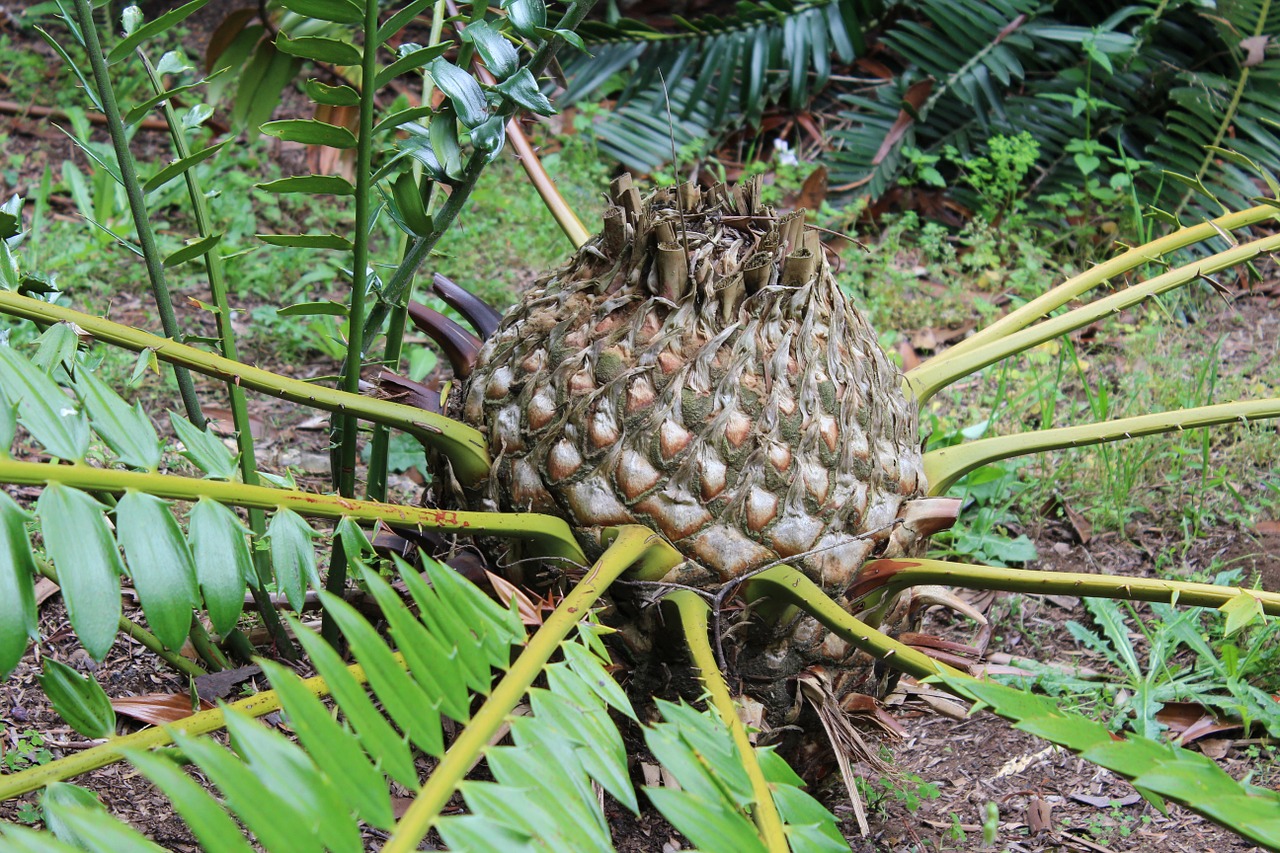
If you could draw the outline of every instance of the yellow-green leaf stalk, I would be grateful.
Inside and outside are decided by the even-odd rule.
[[[751,784],[754,802],[752,816],[763,842],[771,853],[786,853],[789,849],[780,815],[773,800],[772,792],[760,766],[726,682],[719,668],[708,638],[708,615],[710,608],[705,599],[689,590],[678,590],[664,597],[677,608],[684,634],[694,665],[698,668],[713,705],[722,721],[729,730]]]
[[[564,519],[533,513],[495,513],[456,511],[374,502],[300,491],[159,474],[95,468],[83,465],[62,465],[0,460],[0,482],[40,486],[55,482],[90,492],[119,494],[130,488],[166,499],[195,501],[203,497],[227,504],[270,511],[284,507],[304,516],[334,519],[349,518],[359,522],[380,521],[392,527],[431,529],[449,533],[529,539],[541,555],[583,565],[587,561]]]
[[[413,407],[296,380],[104,319],[0,289],[0,312],[43,323],[68,322],[81,331],[108,343],[137,352],[149,350],[162,360],[185,366],[198,373],[292,402],[332,412],[345,412],[358,418],[391,426],[411,434],[425,445],[436,448],[450,459],[455,475],[464,483],[474,482],[488,475],[490,465],[485,439],[478,431],[443,416]]]
[[[638,524],[619,528],[613,543],[565,597],[540,628],[448,751],[419,792],[383,849],[384,853],[406,853],[416,850],[474,762],[500,728],[508,715],[524,696],[562,642],[586,615],[597,599],[627,570],[655,553],[665,554],[672,567],[682,559],[662,538]]]
[[[1098,423],[1042,430],[983,439],[969,443],[930,451],[923,455],[923,464],[931,495],[943,495],[961,476],[984,465],[1007,458],[1054,450],[1073,448],[1137,437],[1229,423],[1247,424],[1251,421],[1280,417],[1280,397],[1219,404],[1111,420]]]

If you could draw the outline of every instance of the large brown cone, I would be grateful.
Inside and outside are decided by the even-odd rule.
[[[802,213],[779,217],[756,201],[757,187],[659,190],[643,201],[626,177],[615,182],[603,232],[580,250],[568,265],[538,281],[485,344],[452,414],[488,433],[493,474],[466,502],[479,509],[547,512],[568,518],[589,553],[598,553],[601,528],[638,522],[663,534],[688,558],[665,579],[709,589],[786,556],[834,596],[841,596],[867,558],[916,552],[923,539],[903,518],[904,504],[925,492],[915,412],[867,322],[842,294]],[[793,675],[806,662],[838,662],[848,651],[808,622],[766,648],[750,649],[756,677]]]

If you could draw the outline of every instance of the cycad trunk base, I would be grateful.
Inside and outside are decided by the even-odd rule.
[[[839,601],[868,559],[921,556],[929,534],[955,516],[951,503],[927,499],[915,406],[867,322],[839,289],[814,232],[805,230],[803,211],[781,216],[759,202],[759,186],[661,189],[644,199],[625,177],[615,182],[602,233],[585,244],[568,264],[539,280],[475,353],[455,357],[462,385],[445,403],[447,413],[485,434],[494,463],[488,479],[433,496],[446,506],[495,512],[529,511],[566,517],[589,556],[601,553],[600,531],[619,525],[642,524],[664,535],[686,558],[678,567],[643,580],[716,593],[779,561],[788,561]],[[791,707],[795,675],[820,664],[833,680],[836,694],[881,692],[870,660],[806,616],[777,625],[756,624],[736,651],[734,670],[779,714]],[[881,628],[893,636],[911,619],[909,594],[882,616]],[[633,646],[650,647],[648,619],[628,631]],[[443,470],[438,483],[457,482]]]

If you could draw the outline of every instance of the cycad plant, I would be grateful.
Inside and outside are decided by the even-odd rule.
[[[1070,280],[903,377],[891,367],[859,312],[834,285],[821,245],[800,212],[782,216],[760,202],[756,185],[666,188],[644,198],[627,178],[614,182],[602,229],[503,316],[445,280],[433,285],[475,333],[410,301],[414,272],[501,144],[503,121],[519,106],[549,111],[533,83],[558,38],[534,3],[472,8],[455,62],[444,59],[446,43],[407,47],[386,65],[376,46],[428,4],[414,1],[383,20],[374,1],[290,0],[303,13],[359,28],[352,42],[307,37],[287,46],[305,56],[347,56],[374,82],[427,65],[444,104],[377,116],[373,91],[308,83],[312,97],[359,104],[360,134],[315,121],[271,122],[265,132],[357,151],[356,183],[323,176],[288,178],[264,190],[337,194],[356,204],[350,235],[265,235],[268,245],[351,252],[348,355],[338,389],[288,379],[234,360],[228,322],[216,353],[59,306],[21,263],[21,205],[5,208],[0,310],[43,327],[33,354],[0,347],[0,447],[10,448],[19,423],[50,461],[0,460],[0,480],[41,489],[34,513],[0,498],[0,669],[12,670],[34,632],[33,576],[57,576],[73,627],[91,656],[102,659],[123,623],[114,606],[127,571],[150,628],[125,628],[189,674],[201,669],[172,653],[188,634],[212,667],[221,661],[209,627],[235,650],[245,589],[256,593],[279,658],[305,651],[313,679],[263,659],[273,690],[2,779],[0,797],[41,788],[49,836],[9,826],[0,835],[7,849],[144,849],[148,843],[63,780],[126,757],[164,791],[205,848],[274,850],[360,849],[380,837],[386,850],[413,850],[433,828],[452,849],[608,849],[609,829],[598,788],[624,808],[639,808],[620,731],[643,712],[645,745],[675,784],[648,784],[648,800],[701,850],[841,850],[835,823],[773,749],[754,746],[734,707],[741,694],[763,699],[769,730],[804,682],[828,720],[856,693],[878,694],[896,670],[927,678],[1127,777],[1154,802],[1178,801],[1260,843],[1280,848],[1280,796],[1231,779],[1206,757],[1151,740],[1120,737],[1039,697],[978,680],[894,638],[914,623],[920,602],[954,602],[937,584],[1135,599],[1280,614],[1280,594],[1226,587],[1099,575],[1058,575],[925,560],[927,536],[954,521],[955,504],[940,496],[963,473],[994,459],[1157,432],[1280,416],[1280,399],[1241,402],[974,442],[921,455],[915,436],[918,405],[955,379],[1129,305],[1277,249],[1280,237],[1255,238],[1053,317],[1047,315],[1097,286],[1275,217],[1273,202],[1180,230]],[[247,390],[334,412],[335,495],[256,478],[242,402],[236,404],[239,464],[202,426],[195,393],[172,426],[203,479],[166,474],[164,449],[148,419],[96,377],[80,346],[88,338],[226,382],[235,403]],[[163,292],[165,267],[202,257],[220,320],[229,314],[212,232],[163,260],[149,246],[145,191],[183,175],[204,229],[198,164],[214,151],[189,152],[144,182],[123,144],[116,151],[153,287]],[[442,343],[457,376],[444,395],[383,371],[379,398],[354,393],[376,336],[386,334],[383,367],[399,364],[401,332],[408,317]],[[384,503],[386,427],[418,437],[432,460],[433,490],[425,506]],[[177,20],[129,21],[127,38],[103,56],[87,0],[63,13],[92,62],[93,90],[114,120],[109,66]],[[113,732],[101,688],[49,663],[43,683],[59,711],[83,732]],[[652,694],[643,669],[669,655],[676,626],[714,714]],[[406,236],[402,261],[385,281],[373,271],[369,241],[377,198]],[[503,607],[437,558],[475,543],[488,556]],[[326,609],[323,637],[287,617],[272,621],[272,586],[297,608],[313,586]],[[364,530],[376,524],[421,547],[380,561]],[[376,424],[365,499],[357,498],[358,420]],[[605,667],[621,648],[636,674],[630,699]],[[335,522],[323,577],[309,519]],[[281,707],[298,743],[251,721]],[[373,622],[343,598],[354,580],[377,606]],[[415,795],[399,819],[389,807],[392,782]],[[216,798],[173,764],[193,762],[220,794]],[[463,69],[478,55],[496,82],[480,84]],[[232,750],[200,735],[226,727]],[[467,813],[442,816],[456,793]],[[451,190],[442,206],[431,203],[437,183]],[[466,779],[482,758],[490,780]],[[572,25],[585,10],[573,5],[560,21]],[[187,508],[185,531],[169,501]]]
[[[693,154],[706,154],[727,134],[761,131],[762,111],[771,105],[810,131],[826,127],[820,161],[830,170],[830,184],[877,198],[903,179],[913,179],[911,149],[941,159],[952,149],[957,160],[985,155],[990,137],[1027,134],[1040,151],[1030,190],[1068,206],[1090,201],[1111,204],[1135,193],[1174,219],[1186,211],[1216,214],[1248,205],[1256,175],[1250,160],[1276,170],[1280,113],[1280,9],[1267,0],[1211,3],[1145,2],[1120,7],[1034,0],[916,0],[910,2],[813,1],[739,3],[731,14],[672,19],[663,26],[622,18],[588,23],[582,31],[591,53],[567,60],[565,102],[609,96],[616,107],[598,118],[596,130],[602,149],[634,169],[649,170],[671,158],[670,137]],[[674,123],[663,122],[664,84],[669,91]]]

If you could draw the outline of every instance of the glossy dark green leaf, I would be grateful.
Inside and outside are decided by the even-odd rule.
[[[120,595],[120,577],[123,572],[123,564],[100,504],[84,492],[54,482],[47,485],[37,502],[37,511],[44,537],[46,551],[52,559],[72,626],[82,644],[93,659],[102,661],[116,638],[121,614]]]
[[[0,681],[6,680],[25,652],[28,638],[38,640],[38,631],[33,579],[37,571],[25,523],[31,517],[5,492],[0,489]]]
[[[427,47],[419,47],[410,50],[390,64],[380,70],[376,77],[376,86],[380,89],[396,77],[429,64],[452,46],[452,42],[446,41]]]
[[[524,108],[536,114],[546,116],[554,115],[556,111],[548,99],[540,90],[532,75],[527,68],[522,68],[509,79],[497,85],[498,90]]]
[[[352,250],[352,244],[345,238],[334,234],[286,235],[259,234],[255,237],[267,244],[298,248]]]
[[[356,190],[346,179],[336,176],[308,175],[291,177],[254,185],[259,189],[275,193],[295,193],[328,194],[343,196],[353,196]]]
[[[544,0],[513,0],[501,4],[507,12],[512,25],[519,33],[527,38],[536,38],[538,29],[546,26],[546,8]]]
[[[305,590],[308,584],[319,591],[322,586],[317,569],[313,539],[318,535],[301,516],[287,508],[281,508],[274,513],[269,524],[266,536],[270,544],[270,550],[277,586],[286,596],[292,608],[300,613],[304,602]]]
[[[215,233],[189,243],[182,248],[175,251],[163,260],[163,267],[168,268],[173,268],[196,258],[203,256],[215,248],[221,240],[221,233]]]
[[[210,499],[201,498],[190,512],[188,534],[196,569],[196,575],[206,608],[215,631],[224,634],[233,629],[242,610],[247,584],[256,582],[246,537],[247,531],[239,519],[230,509]]]
[[[82,460],[88,448],[89,433],[87,420],[74,401],[46,374],[8,346],[0,346],[0,384],[7,399],[16,404],[19,420],[37,441],[51,454],[60,458],[73,461]]]
[[[204,850],[232,853],[251,853],[252,849],[240,829],[222,805],[172,761],[158,753],[127,749],[123,755],[168,797],[176,810]]]
[[[136,47],[145,41],[168,30],[205,6],[208,0],[192,0],[194,1],[165,13],[159,17],[141,26],[114,46],[107,54],[108,63],[115,63],[130,55]]]
[[[431,147],[437,161],[443,169],[446,175],[452,178],[460,178],[462,171],[462,157],[461,146],[458,139],[456,119],[452,109],[444,109],[431,121],[428,130]]]
[[[259,659],[259,663],[279,697],[292,729],[312,759],[330,779],[339,782],[345,796],[361,819],[372,826],[386,830],[391,828],[395,821],[388,790],[381,774],[365,755],[353,733],[336,722],[327,707],[303,685],[296,673],[272,661]]]
[[[65,722],[77,732],[90,739],[105,738],[114,734],[116,718],[114,710],[104,690],[92,677],[82,676],[69,666],[46,656],[43,660],[43,666],[40,684],[54,709]]]
[[[130,467],[146,471],[155,471],[160,464],[163,448],[149,419],[139,403],[130,406],[112,389],[94,373],[83,367],[77,373],[74,384],[75,389],[90,416],[94,430],[117,456],[118,461]]]
[[[305,36],[292,39],[282,32],[278,35],[275,43],[278,50],[286,54],[316,61],[342,66],[359,66],[362,61],[361,51],[349,42],[334,38],[314,36]]]
[[[207,429],[199,430],[183,416],[170,412],[169,417],[170,423],[183,447],[180,453],[209,476],[215,479],[230,480],[234,479],[238,472],[235,455],[227,448],[220,438]]]
[[[364,15],[361,6],[349,0],[280,0],[280,4],[286,8],[304,16],[337,23],[356,24],[363,23]]]
[[[157,637],[169,648],[177,649],[181,647],[190,629],[193,608],[199,604],[194,561],[187,543],[168,503],[151,495],[129,490],[116,506],[117,537],[124,551],[127,565],[149,625]]]
[[[296,142],[307,145],[319,145],[342,149],[354,149],[358,144],[355,136],[349,129],[312,119],[288,119],[265,123],[261,127],[261,132],[288,141]]]
[[[401,172],[392,184],[393,212],[399,224],[410,233],[419,236],[429,235],[433,229],[433,222],[426,209],[433,184],[429,179],[424,180],[425,194],[410,171]]]
[[[210,158],[225,146],[229,144],[234,140],[227,140],[208,147],[185,158],[171,163],[160,170],[143,184],[144,191],[150,193],[183,174],[189,169]]]
[[[305,83],[304,88],[309,97],[321,104],[336,106],[355,106],[359,104],[359,93],[352,87],[345,85],[332,86],[311,78]]]
[[[486,21],[479,21],[468,26],[462,35],[463,41],[472,43],[483,58],[490,73],[499,81],[504,80],[517,70],[519,63],[518,52],[508,39]]]
[[[438,87],[449,99],[462,123],[469,128],[477,126],[488,117],[487,103],[483,91],[478,83],[466,72],[441,57],[431,62],[430,72]]]
[[[291,616],[286,613],[285,617],[319,675],[324,678],[337,704],[342,708],[345,718],[356,734],[366,754],[375,760],[382,771],[403,786],[415,789],[419,784],[412,753],[403,737],[397,733],[383,715],[375,708],[364,687],[358,684],[332,647],[312,630],[303,627]]]
[[[313,316],[320,315],[327,316],[346,317],[349,309],[347,305],[330,300],[324,301],[299,303],[284,307],[277,310],[277,316]]]

